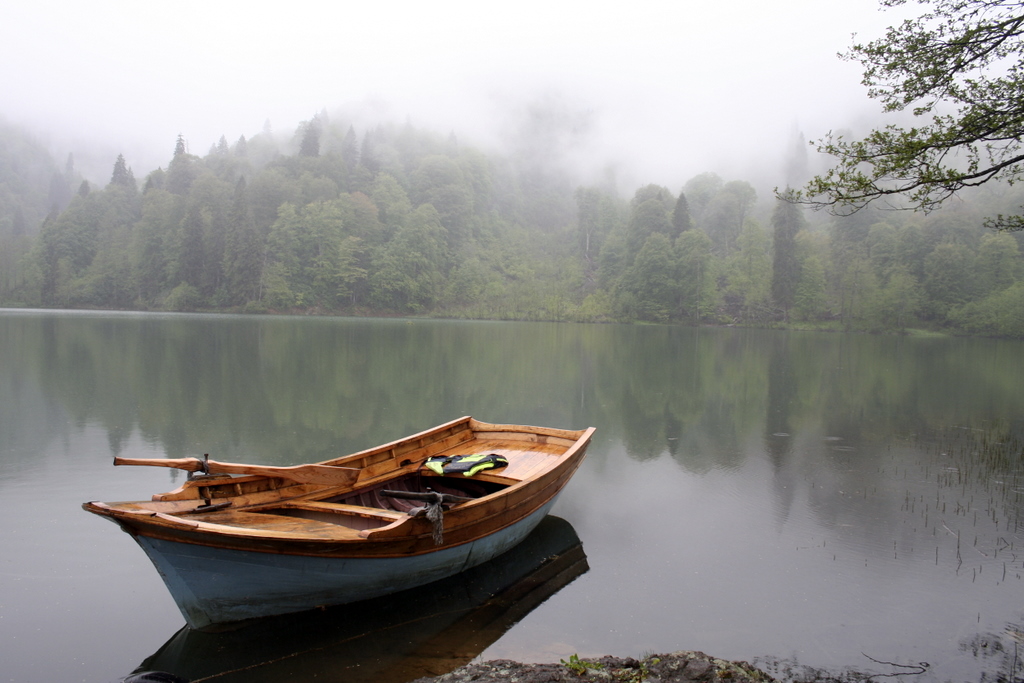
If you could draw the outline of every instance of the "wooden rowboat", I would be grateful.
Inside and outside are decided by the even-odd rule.
[[[276,467],[198,461],[115,460],[115,464],[161,464],[202,472],[174,491],[154,495],[152,501],[83,504],[84,509],[115,521],[138,542],[159,571],[188,624],[194,628],[359,601],[427,584],[490,560],[516,545],[541,521],[580,464],[594,431],[491,424],[464,417],[409,437],[348,456],[308,466]],[[508,466],[484,470],[471,476],[438,474],[424,466],[429,457],[480,454],[503,455]]]

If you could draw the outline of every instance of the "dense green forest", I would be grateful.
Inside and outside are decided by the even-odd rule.
[[[61,166],[24,131],[0,124],[0,304],[14,306],[190,311],[291,312],[367,315],[427,315],[489,319],[787,326],[878,331],[926,329],[965,334],[1024,337],[1024,273],[1020,233],[998,233],[983,228],[984,216],[1019,210],[1024,194],[1012,187],[987,187],[944,209],[928,214],[865,209],[849,217],[806,215],[800,207],[757,192],[751,183],[703,172],[677,190],[650,183],[625,196],[613,185],[578,185],[569,173],[535,153],[541,144],[522,144],[522,151],[498,155],[410,125],[383,125],[361,132],[322,113],[301,124],[291,140],[280,142],[268,131],[230,143],[224,137],[202,157],[191,153],[180,135],[167,164],[138,180],[123,156],[116,157],[107,186],[95,187],[77,174],[72,156]]]

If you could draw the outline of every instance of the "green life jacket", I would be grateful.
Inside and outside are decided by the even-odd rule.
[[[445,456],[434,456],[425,461],[425,466],[439,475],[455,475],[459,474],[470,477],[484,470],[507,466],[508,462],[504,456],[493,454],[480,454]]]

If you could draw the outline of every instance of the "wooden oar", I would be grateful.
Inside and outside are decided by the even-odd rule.
[[[114,465],[138,465],[167,467],[185,470],[191,472],[205,472],[211,474],[231,474],[254,475],[285,478],[300,483],[328,486],[351,486],[357,478],[360,470],[356,468],[314,464],[306,464],[290,466],[267,466],[237,463],[220,462],[215,460],[194,458],[162,459],[147,459],[114,457]]]
[[[397,491],[399,490],[381,490],[382,495],[390,497],[416,500],[430,503],[445,504],[456,504],[475,500],[474,498],[450,494],[439,493],[431,491],[427,492]]]

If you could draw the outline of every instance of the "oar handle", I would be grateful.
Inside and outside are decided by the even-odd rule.
[[[113,465],[117,466],[121,465],[142,466],[156,466],[180,469],[192,472],[201,471],[205,468],[202,461],[196,458],[159,459],[137,458],[128,458],[115,456]]]
[[[326,486],[350,486],[355,483],[360,473],[360,469],[332,465],[308,464],[289,466],[270,466],[220,462],[215,460],[191,458],[167,459],[143,459],[114,457],[114,465],[142,465],[168,467],[195,472],[203,472],[209,474],[234,474],[284,478],[295,482]]]

